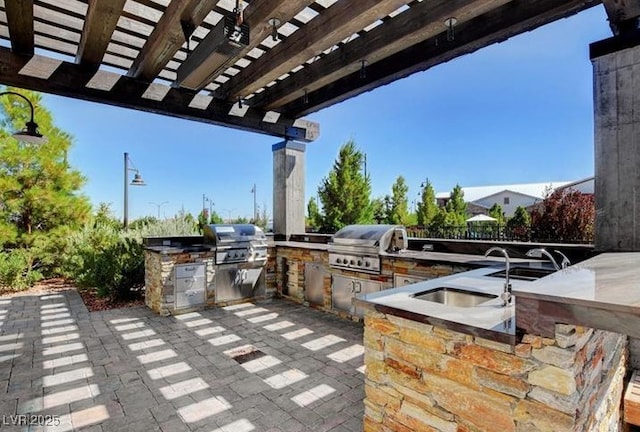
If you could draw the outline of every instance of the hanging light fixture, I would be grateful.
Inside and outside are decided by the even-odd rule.
[[[281,23],[281,21],[277,18],[274,17],[269,19],[268,23],[271,27],[271,35],[272,39],[275,43],[279,38],[277,28]]]
[[[35,144],[43,144],[47,142],[47,138],[45,137],[39,132],[37,123],[34,120],[34,107],[30,100],[23,95],[19,93],[8,91],[0,93],[0,96],[5,95],[12,95],[19,96],[27,102],[30,108],[30,120],[25,123],[25,128],[13,134],[14,138],[20,141]]]
[[[366,71],[367,61],[363,59],[362,61],[361,59],[360,75],[360,79],[362,79],[366,78]]]
[[[454,27],[458,22],[457,18],[453,17],[452,17],[445,19],[444,24],[447,29],[447,41],[452,42],[450,41],[454,41],[455,37],[455,32]]]

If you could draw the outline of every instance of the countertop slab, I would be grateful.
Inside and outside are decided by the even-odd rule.
[[[640,252],[612,252],[601,254],[557,272],[526,285],[513,286],[513,292],[516,297],[541,300],[564,304],[591,307],[613,311],[640,313]]]
[[[557,311],[569,311],[555,316],[551,313],[547,318],[551,321],[543,323],[548,331],[552,330],[556,318],[568,318],[567,324],[589,325],[611,331],[623,331],[619,319],[640,321],[640,252],[604,253],[567,268],[533,281],[511,279],[513,302],[516,306],[522,305],[526,309],[532,300],[559,305]],[[504,279],[489,276],[494,272],[504,269],[504,265],[484,268],[361,296],[358,300],[370,305],[381,312],[390,313],[423,322],[429,322],[459,331],[484,337],[493,335],[494,339],[504,341],[506,335],[514,336],[519,320],[514,305],[503,307],[498,297],[474,307],[456,307],[414,298],[415,294],[441,287],[459,288],[464,290],[498,295],[503,291]],[[516,267],[550,268],[548,263],[537,261],[527,265],[520,263]],[[519,317],[525,320],[531,320],[530,311],[528,315]],[[527,311],[518,306],[519,313]],[[544,313],[543,309],[533,314]]]

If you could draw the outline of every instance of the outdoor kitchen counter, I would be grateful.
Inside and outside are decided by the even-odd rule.
[[[483,268],[362,296],[357,301],[363,306],[383,312],[469,334],[508,343],[515,343],[515,327],[529,333],[552,337],[555,332],[555,323],[573,324],[640,337],[640,253],[604,253],[570,267],[534,281],[511,280],[515,306],[502,307],[499,297],[474,307],[455,307],[413,298],[411,295],[443,286],[477,292],[498,295],[503,291],[504,279],[488,277],[488,273],[497,272],[497,267]]]
[[[392,289],[361,296],[356,300],[362,307],[451,330],[505,343],[515,344],[515,309],[513,305],[503,307],[499,296],[504,288],[504,279],[486,276],[504,268],[505,265],[482,268]],[[439,287],[446,287],[494,295],[497,297],[474,307],[456,307],[414,298],[413,295]],[[513,287],[532,282],[515,280],[511,282]]]
[[[463,264],[472,266],[483,267],[490,265],[504,263],[504,258],[494,256],[486,257],[479,255],[449,253],[439,252],[417,251],[407,250],[399,253],[394,253],[384,252],[379,255],[385,258],[395,258],[399,260],[439,262],[444,263]],[[324,251],[328,251],[329,244],[286,241],[277,241],[270,244],[279,247],[297,248]],[[511,258],[512,263],[531,262],[527,259]]]
[[[627,252],[625,253],[604,253],[526,285],[513,286],[513,292],[516,297],[517,323],[519,328],[545,335],[551,334],[552,328],[556,322],[581,325],[640,337],[640,252]]]

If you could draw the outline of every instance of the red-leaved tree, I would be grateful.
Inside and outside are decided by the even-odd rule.
[[[532,212],[532,235],[537,240],[548,240],[556,242],[592,242],[594,234],[595,212],[595,203],[593,194],[585,194],[571,189],[569,190],[558,190],[548,194],[538,208]]]

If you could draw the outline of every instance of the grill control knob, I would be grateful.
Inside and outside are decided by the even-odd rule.
[[[360,266],[362,265],[362,261],[358,260],[357,265]]]
[[[370,262],[368,261],[365,262],[365,267],[370,267]]]
[[[342,263],[342,259],[338,258],[337,257],[336,262],[337,264],[341,264]]]
[[[355,262],[352,258],[352,260],[350,260],[350,264],[353,265],[355,264]]]

